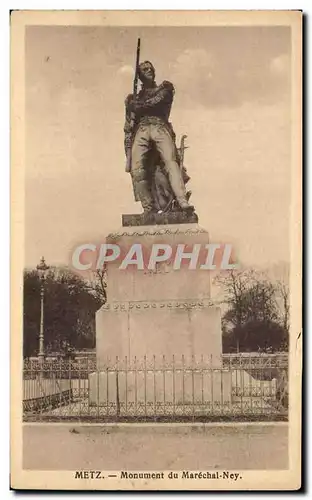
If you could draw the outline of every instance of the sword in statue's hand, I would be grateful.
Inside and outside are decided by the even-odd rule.
[[[184,155],[185,149],[188,149],[188,146],[185,145],[185,140],[187,137],[187,135],[183,135],[181,138],[180,147],[178,151],[179,151],[179,160],[180,158],[179,164],[182,171],[184,164]]]

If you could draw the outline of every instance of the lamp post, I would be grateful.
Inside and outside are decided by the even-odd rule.
[[[41,305],[40,320],[39,343],[39,348],[38,357],[40,365],[44,364],[43,363],[45,354],[44,353],[44,288],[46,273],[50,267],[46,263],[43,256],[37,266],[37,270],[39,275],[40,281],[40,297]]]

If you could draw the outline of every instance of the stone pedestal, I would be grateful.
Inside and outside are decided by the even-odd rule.
[[[186,300],[156,301],[136,301],[108,303],[97,313],[96,322],[97,342],[96,346],[97,356],[97,368],[102,369],[115,365],[117,357],[120,361],[126,359],[133,361],[135,357],[140,361],[146,357],[150,363],[155,358],[157,367],[162,365],[164,355],[167,362],[171,362],[174,355],[176,364],[181,365],[183,355],[185,363],[189,365],[194,359],[199,362],[203,358],[215,367],[221,367],[221,324],[220,309],[212,306],[209,300]]]
[[[117,404],[127,414],[129,405],[143,406],[145,411],[158,408],[174,408],[176,412],[192,406],[193,412],[205,402],[218,403],[230,400],[230,374],[222,369],[222,345],[220,309],[211,303],[209,271],[199,269],[189,270],[189,260],[184,260],[181,269],[173,270],[173,257],[168,261],[157,264],[153,272],[147,269],[151,247],[155,243],[170,244],[175,251],[178,243],[187,244],[186,251],[190,251],[195,243],[208,244],[208,233],[195,223],[160,226],[129,227],[108,236],[107,242],[118,244],[122,250],[120,259],[108,265],[108,301],[96,314],[96,332],[97,372],[90,376],[90,404],[99,405]],[[134,265],[125,270],[119,269],[121,260],[132,245],[139,243],[144,247],[144,270],[138,270]]]

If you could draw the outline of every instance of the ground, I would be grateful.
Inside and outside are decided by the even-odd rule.
[[[258,469],[288,469],[288,427],[287,423],[263,424],[201,424],[197,425],[189,424],[163,424],[102,425],[56,424],[46,423],[44,424],[23,424],[23,468],[35,470],[78,470],[85,469],[108,470],[209,470],[216,469],[235,470]]]

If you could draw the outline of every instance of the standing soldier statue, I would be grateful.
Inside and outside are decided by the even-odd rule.
[[[174,95],[174,88],[171,82],[164,81],[158,86],[155,81],[155,69],[151,62],[146,61],[139,64],[140,39],[138,45],[134,86],[134,92],[127,97],[125,102],[126,108],[126,120],[124,129],[125,135],[125,148],[127,160],[126,171],[131,173],[135,196],[141,203],[144,210],[144,215],[148,215],[174,208],[192,214],[195,208],[188,201],[190,193],[186,193],[185,184],[189,178],[180,160],[184,153],[179,157],[175,142],[175,136],[169,118]],[[164,201],[157,203],[157,192],[165,192]],[[138,77],[142,83],[140,93],[136,94]]]

